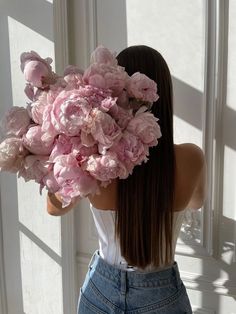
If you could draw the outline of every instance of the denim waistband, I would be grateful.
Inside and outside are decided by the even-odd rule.
[[[94,268],[99,275],[104,277],[109,280],[113,281],[117,279],[118,280],[125,277],[129,285],[134,286],[150,287],[151,286],[162,286],[167,285],[174,282],[178,286],[180,286],[181,280],[177,262],[174,260],[173,264],[163,269],[157,270],[147,271],[147,272],[136,270],[132,271],[128,271],[119,267],[116,265],[112,265],[103,259],[99,254],[99,250],[96,250],[93,255],[89,263],[88,268]]]

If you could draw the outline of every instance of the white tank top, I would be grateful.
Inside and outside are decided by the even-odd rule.
[[[129,270],[150,271],[158,270],[150,265],[143,269],[138,269],[137,267],[127,268],[129,266],[125,259],[121,256],[120,247],[119,243],[115,239],[115,210],[101,210],[96,208],[90,204],[90,207],[98,234],[99,248],[99,252],[100,256],[110,264]],[[175,252],[176,244],[177,240],[184,217],[185,210],[174,212],[173,221],[173,237],[172,241],[173,245],[173,253]],[[163,269],[169,266],[169,265],[162,265],[157,269]],[[174,260],[174,256],[173,256],[171,264]]]

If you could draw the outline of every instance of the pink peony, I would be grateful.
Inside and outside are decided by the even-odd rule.
[[[38,183],[42,183],[43,177],[48,174],[51,170],[52,169],[52,165],[49,161],[48,157],[47,156],[35,155],[29,155],[25,157],[24,161],[23,166],[19,172],[19,177],[23,177],[24,178],[26,182],[30,180],[34,180]]]
[[[85,197],[91,194],[99,193],[99,186],[107,186],[114,178],[125,179],[132,173],[134,167],[148,160],[149,147],[157,145],[161,134],[160,128],[154,115],[146,111],[158,99],[156,83],[143,74],[138,72],[129,77],[124,67],[119,66],[114,54],[100,45],[91,55],[91,65],[83,72],[76,66],[68,66],[61,77],[52,71],[50,58],[43,59],[34,51],[21,53],[21,68],[27,82],[25,92],[31,101],[26,108],[14,107],[7,113],[3,121],[6,136],[15,136],[5,139],[0,145],[0,170],[16,172],[26,180],[34,180],[39,184],[41,189],[45,186],[49,192],[57,193],[62,198],[63,207],[70,204],[77,197]]]
[[[129,98],[128,94],[126,90],[123,90],[119,95],[117,101],[117,105],[125,109],[129,109],[130,107]]]
[[[117,98],[108,97],[106,98],[102,101],[100,106],[99,108],[104,112],[109,112],[109,114],[114,115],[118,113],[118,109],[119,110],[116,102]]]
[[[52,151],[50,155],[50,161],[54,161],[56,157],[63,155],[65,155],[70,154],[72,150],[72,146],[71,137],[67,136],[63,134],[60,134],[56,140]]]
[[[73,90],[69,91],[64,91],[59,94],[55,100],[53,104],[52,108],[49,108],[49,124],[51,123],[56,131],[59,133],[63,133],[69,136],[75,136],[79,135],[81,130],[86,128],[89,121],[90,116],[89,114],[92,108],[86,99],[82,98],[78,90]]]
[[[95,194],[98,188],[97,181],[92,177],[78,165],[78,162],[74,155],[70,154],[69,155],[65,155],[57,157],[55,161],[54,168],[54,175],[60,187],[59,193],[63,200],[63,206],[67,206],[71,201],[74,198],[78,196],[86,196],[89,194]]]
[[[93,154],[97,153],[98,151],[97,145],[95,145],[88,147],[84,146],[82,142],[81,141],[80,137],[70,137],[63,134],[59,135],[55,142],[55,143],[54,147],[50,155],[50,160],[53,161],[59,156],[64,155],[72,154],[76,157],[78,164],[79,165],[80,165],[86,160],[87,160],[90,155]]]
[[[89,147],[90,147],[96,144],[97,142],[94,138],[90,133],[87,133],[83,131],[81,131],[81,142],[84,146]]]
[[[64,90],[66,90],[68,85],[66,81],[63,78],[59,77],[58,77],[55,83],[51,85],[50,84],[50,88],[47,93],[47,100],[48,104],[53,104],[53,103],[58,95]]]
[[[34,86],[39,88],[43,88],[48,86],[49,84],[53,84],[55,81],[56,75],[52,71],[51,65],[52,59],[50,58],[42,59],[37,53],[33,51],[29,52],[26,52],[21,54],[21,69],[24,74],[26,80]]]
[[[113,145],[114,141],[117,141],[121,136],[121,130],[120,128],[113,118],[108,114],[103,112],[96,108],[92,110],[91,115],[93,119],[92,123],[91,124],[91,133],[94,138],[94,139],[98,141],[98,148],[100,153],[103,154],[105,153],[107,149]]]
[[[56,193],[59,189],[60,188],[54,176],[53,169],[53,164],[49,161],[48,156],[36,155],[28,155],[24,160],[23,165],[18,174],[19,177],[23,177],[26,182],[30,180],[34,180],[35,182],[40,184],[40,193],[42,189],[44,187],[45,187],[52,193]]]
[[[157,87],[156,82],[147,77],[146,75],[139,72],[135,72],[130,78],[127,83],[127,90],[130,96],[142,101],[152,103],[158,100],[159,97],[157,93]]]
[[[32,101],[34,100],[34,87],[29,83],[27,83],[25,87],[24,91],[27,97]]]
[[[42,92],[36,101],[35,101],[31,103],[29,108],[30,110],[31,116],[34,122],[41,125],[43,122],[43,117],[44,109],[45,111],[47,104],[48,106],[47,99],[47,94],[46,92]]]
[[[119,106],[116,108],[118,108],[117,112],[112,112],[111,114],[113,118],[114,118],[116,122],[122,130],[126,128],[129,122],[133,117],[133,114],[131,109],[125,109]]]
[[[144,161],[146,162],[148,159],[147,160],[148,152],[148,146],[143,144],[139,138],[133,134],[125,130],[119,142],[115,143],[110,149],[110,151],[114,152],[117,154],[118,158],[126,167],[128,172],[132,173],[134,166],[139,165]]]
[[[30,82],[33,86],[38,87],[43,87],[43,80],[49,76],[50,74],[46,65],[38,61],[31,61],[27,63],[24,70],[24,73],[26,81]]]
[[[44,186],[46,186],[47,190],[51,192],[52,193],[56,193],[60,188],[60,187],[57,182],[54,176],[54,173],[52,169],[50,172],[45,175],[42,179],[41,184],[42,188]]]
[[[110,182],[110,180],[117,178],[125,178],[129,175],[128,174],[127,170],[123,163],[118,160],[117,155],[113,152],[107,152],[105,156],[97,155],[92,155],[89,157],[87,162],[85,163],[84,168],[96,179],[103,182]]]
[[[67,90],[73,89],[77,89],[82,85],[82,81],[83,71],[78,68],[77,66],[69,65],[69,67],[68,65],[64,71],[64,79],[67,83]]]
[[[23,137],[23,143],[26,148],[32,153],[38,155],[48,155],[51,153],[54,139],[53,139],[49,136],[43,132],[41,126],[37,125],[35,126],[30,127],[26,134]]]
[[[43,115],[42,130],[43,131],[45,136],[47,136],[47,138],[52,138],[50,139],[56,138],[54,137],[60,133],[54,128],[54,127],[51,120],[51,114],[53,106],[51,103],[49,106],[48,104],[43,112]]]
[[[83,84],[82,79],[82,75],[80,74],[68,74],[68,75],[64,77],[64,78],[67,83],[66,91],[67,90],[77,89]]]
[[[8,110],[3,119],[1,122],[3,131],[7,136],[11,135],[16,136],[22,136],[27,130],[30,124],[30,120],[31,120],[29,115],[27,109],[26,109],[22,107],[14,106],[9,110]]]
[[[100,89],[94,86],[86,85],[84,86],[80,86],[79,89],[78,94],[88,102],[92,107],[97,108],[97,107],[100,108],[101,104],[103,101],[104,100],[111,97],[111,91],[109,90]]]
[[[139,137],[143,143],[148,145],[149,146],[154,146],[158,144],[158,138],[162,137],[161,136],[161,133],[159,125],[157,122],[158,120],[153,114],[147,111],[143,113],[143,110],[147,110],[143,107],[137,112],[136,113],[134,118],[130,120],[127,127],[127,131],[128,131]]]
[[[116,57],[115,59],[115,54],[112,54],[109,49],[106,48],[102,46],[98,46],[93,52],[91,55],[91,63],[100,63],[109,64],[113,66],[117,66],[118,63]]]
[[[118,96],[123,90],[126,84],[126,80],[128,79],[128,76],[123,67],[117,66],[112,66],[108,64],[105,64],[95,63],[90,65],[88,69],[84,72],[83,79],[86,85],[87,84],[103,89],[110,89],[112,92],[112,96]]]
[[[0,145],[0,171],[7,171],[15,173],[20,170],[23,164],[25,156],[29,153],[28,152],[24,147],[22,141],[22,139],[16,138],[11,137],[4,140]]]

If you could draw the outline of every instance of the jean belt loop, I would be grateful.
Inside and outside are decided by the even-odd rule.
[[[179,265],[175,264],[174,269],[174,274],[177,288],[178,287],[180,287],[181,283],[180,273],[179,272],[178,266]]]
[[[88,269],[91,268],[91,264],[92,264],[95,258],[95,256],[98,250],[96,250],[93,254],[88,265]]]

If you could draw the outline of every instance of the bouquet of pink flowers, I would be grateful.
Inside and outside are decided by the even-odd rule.
[[[146,110],[158,99],[156,83],[143,74],[137,72],[130,77],[123,67],[119,66],[114,55],[106,48],[100,46],[92,53],[90,66],[83,72],[77,66],[67,66],[62,77],[52,71],[50,58],[43,59],[34,51],[22,53],[21,58],[21,68],[27,81],[25,92],[30,101],[26,108],[14,106],[7,112],[2,120],[2,128],[5,138],[0,145],[0,170],[16,173],[26,181],[33,180],[40,185],[40,192],[45,186],[49,192],[59,194],[63,202],[63,206],[69,205],[73,198],[79,196],[84,197],[90,194],[99,193],[99,186],[106,186],[115,178],[126,179],[132,172],[134,167],[148,160],[149,148],[158,144],[158,139],[161,135],[160,128],[154,115]]]

